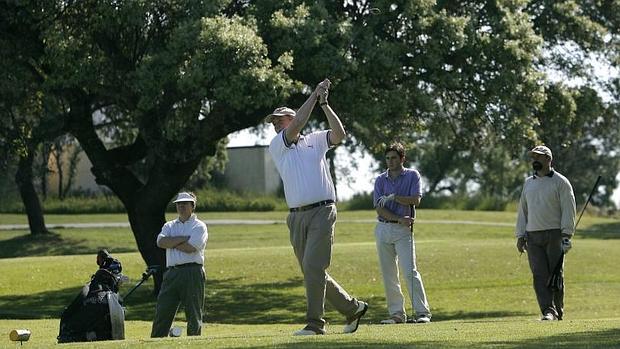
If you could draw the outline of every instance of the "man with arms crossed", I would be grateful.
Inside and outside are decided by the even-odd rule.
[[[163,337],[168,336],[171,326],[180,304],[184,305],[185,313],[187,320],[187,336],[199,336],[201,332],[204,299],[205,277],[205,272],[203,268],[205,250],[208,237],[207,225],[198,219],[194,213],[196,202],[196,196],[190,192],[180,192],[174,201],[179,217],[165,224],[157,238],[158,247],[166,249],[166,260],[167,270],[164,275],[162,285],[157,300],[155,319],[153,323],[151,337]]]
[[[413,229],[413,225],[415,218],[413,207],[419,205],[421,198],[420,175],[418,170],[404,168],[405,154],[404,147],[399,143],[394,143],[387,148],[384,153],[388,170],[377,177],[375,181],[373,201],[378,215],[378,222],[375,229],[376,245],[385,288],[386,298],[390,318],[381,321],[382,324],[392,324],[405,323],[407,319],[405,308],[405,300],[402,293],[400,284],[398,263],[405,274],[405,278],[411,302],[415,313],[416,323],[430,323],[431,315],[421,276],[417,270]]]
[[[356,331],[360,320],[367,310],[368,304],[351,297],[326,271],[331,261],[332,243],[337,212],[335,204],[335,189],[328,170],[325,154],[330,148],[340,143],[346,136],[342,123],[329,105],[327,99],[330,83],[327,79],[320,83],[297,112],[287,107],[278,108],[264,120],[273,125],[277,134],[270,143],[269,149],[283,182],[286,200],[290,210],[287,220],[292,245],[303,274],[307,300],[307,326],[295,332],[294,335],[316,335],[325,334],[324,305],[326,299],[342,314],[346,316],[347,322],[344,328],[344,333],[352,333]],[[331,129],[315,132],[305,135],[300,133],[307,122],[317,100],[326,116]]]
[[[533,276],[533,284],[543,321],[562,320],[563,316],[563,308],[564,290],[563,286],[558,290],[554,290],[547,285],[549,278],[563,253],[567,253],[571,246],[571,240],[575,226],[576,206],[572,186],[568,179],[551,167],[553,158],[551,150],[542,144],[533,148],[529,153],[532,159],[532,166],[535,175],[526,178],[521,194],[516,227],[517,247],[518,251],[522,253],[527,250],[528,260]]]

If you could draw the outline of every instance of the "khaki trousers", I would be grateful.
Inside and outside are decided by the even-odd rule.
[[[375,229],[376,244],[384,285],[389,315],[406,321],[405,299],[401,289],[399,270],[403,272],[411,303],[416,316],[426,315],[430,318],[431,314],[421,275],[417,270],[415,250],[414,236],[409,227],[401,224],[378,222]]]
[[[307,301],[307,324],[314,328],[324,329],[325,323],[324,314],[325,298],[339,312],[349,319],[356,313],[358,306],[358,301],[350,296],[326,271],[330,264],[337,211],[335,204],[331,204],[310,209],[305,211],[291,212],[287,218],[291,244],[303,274]]]

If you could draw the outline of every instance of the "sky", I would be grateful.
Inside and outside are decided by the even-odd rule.
[[[346,200],[352,197],[356,193],[367,192],[371,192],[373,189],[374,178],[378,173],[379,164],[368,154],[364,152],[358,152],[351,154],[343,147],[336,148],[336,157],[337,167],[344,168],[349,168],[346,163],[357,163],[357,169],[351,169],[351,172],[356,174],[348,176],[350,181],[341,181],[337,184],[338,200]],[[275,133],[270,126],[262,135],[257,136],[251,128],[234,133],[229,136],[229,147],[260,145],[268,145]],[[620,208],[620,188],[616,188],[612,197],[613,202]],[[616,178],[620,181],[620,172]]]

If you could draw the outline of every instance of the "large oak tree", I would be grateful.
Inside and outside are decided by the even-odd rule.
[[[360,0],[332,1],[275,0],[163,1],[134,0],[34,1],[13,2],[6,6],[10,18],[27,13],[35,18],[30,28],[12,27],[12,38],[24,37],[42,52],[13,58],[35,75],[36,88],[50,107],[56,127],[74,135],[93,164],[92,170],[97,182],[110,188],[124,204],[141,254],[147,264],[164,264],[163,251],[155,246],[155,237],[164,222],[164,210],[175,193],[182,188],[203,158],[214,155],[219,142],[232,132],[257,125],[275,105],[299,105],[315,83],[328,76],[334,83],[330,99],[352,137],[348,145],[365,147],[379,158],[385,144],[396,139],[405,142],[436,189],[452,178],[462,187],[471,179],[505,195],[504,183],[516,186],[524,171],[514,166],[527,148],[539,139],[551,143],[557,135],[539,130],[545,115],[552,112],[550,100],[571,102],[554,96],[570,96],[586,109],[590,102],[600,105],[605,117],[618,115],[587,88],[567,95],[546,81],[544,67],[550,66],[544,53],[571,39],[581,47],[607,53],[598,35],[607,32],[617,45],[617,17],[604,15],[616,2],[585,11],[588,2],[503,0],[493,1]],[[484,176],[501,164],[500,176]],[[591,132],[597,132],[593,116],[588,118]],[[573,131],[586,123],[580,121],[567,130]],[[592,26],[578,26],[587,19]],[[570,12],[573,5],[583,10]],[[570,154],[570,148],[557,154]]]

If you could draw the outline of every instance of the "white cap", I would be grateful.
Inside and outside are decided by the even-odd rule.
[[[539,154],[546,155],[552,160],[553,158],[551,150],[547,147],[543,145],[540,145],[535,147],[529,152],[530,154],[535,153]]]
[[[195,206],[196,201],[196,197],[191,194],[187,192],[179,192],[175,200],[173,201],[174,203],[183,202],[192,202]]]
[[[296,112],[292,109],[287,107],[278,107],[270,114],[265,118],[265,122],[268,123],[272,122],[274,116],[289,116],[294,117],[296,116]]]

